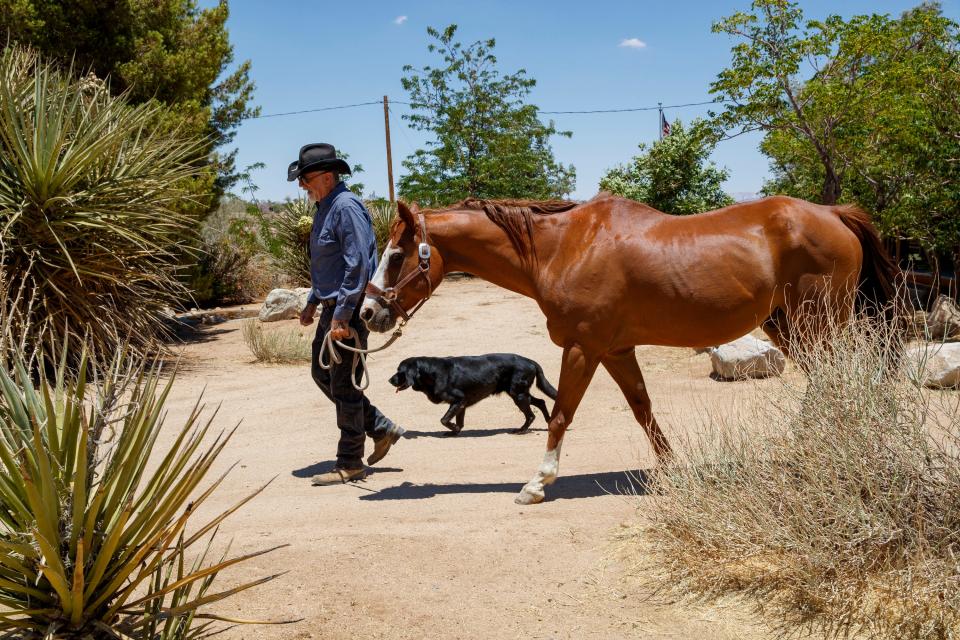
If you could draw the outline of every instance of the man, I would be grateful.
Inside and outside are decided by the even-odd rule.
[[[358,315],[367,281],[377,268],[377,248],[370,215],[360,199],[346,188],[339,175],[351,173],[349,165],[337,156],[331,144],[318,143],[302,146],[298,159],[288,167],[288,181],[298,180],[300,185],[316,203],[310,240],[312,290],[300,317],[301,326],[312,325],[318,305],[322,308],[312,350],[311,374],[315,382],[336,407],[337,425],[340,431],[336,465],[332,471],[313,477],[312,484],[320,486],[340,484],[364,478],[366,474],[362,461],[366,436],[373,438],[374,449],[367,461],[371,465],[382,459],[405,431],[381,413],[353,384],[352,373],[353,352],[340,349],[342,362],[326,370],[319,366],[321,346],[325,335],[330,331],[332,340],[346,341],[350,336],[350,328],[357,330],[359,347],[366,348],[368,331]]]

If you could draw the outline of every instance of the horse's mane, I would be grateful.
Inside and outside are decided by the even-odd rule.
[[[444,211],[463,209],[483,211],[489,219],[504,230],[521,259],[531,267],[536,258],[536,252],[533,240],[533,216],[545,216],[570,210],[581,203],[563,200],[545,200],[541,201],[514,199],[487,200],[472,198],[468,198],[444,209]]]

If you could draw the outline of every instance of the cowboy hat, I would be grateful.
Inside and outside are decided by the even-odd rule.
[[[334,171],[340,174],[350,174],[351,170],[348,164],[342,159],[337,157],[336,149],[333,145],[325,143],[313,143],[302,146],[300,150],[298,160],[291,163],[288,168],[287,181],[295,181],[306,172],[319,170]]]

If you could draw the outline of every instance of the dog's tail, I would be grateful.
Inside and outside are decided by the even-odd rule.
[[[546,378],[540,365],[535,362],[536,368],[536,383],[537,387],[551,399],[556,401],[557,395],[557,391]]]

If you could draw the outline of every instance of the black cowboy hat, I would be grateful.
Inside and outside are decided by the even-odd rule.
[[[337,157],[336,149],[333,145],[325,143],[313,143],[303,146],[300,150],[298,160],[291,163],[288,168],[288,181],[294,181],[307,172],[313,170],[335,171],[340,174],[350,174],[351,170],[348,164],[342,159]]]

